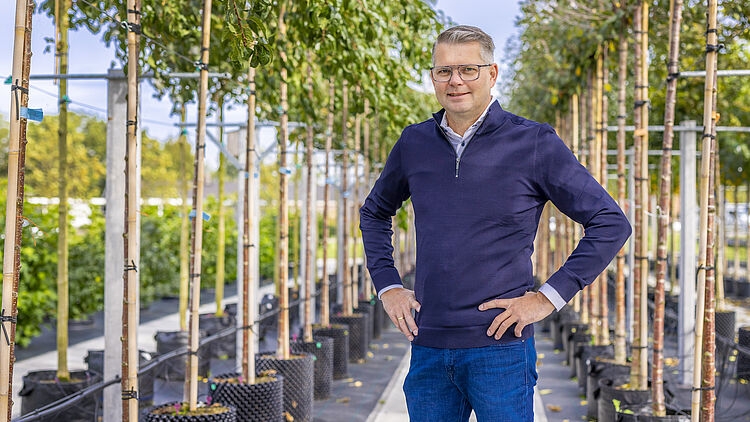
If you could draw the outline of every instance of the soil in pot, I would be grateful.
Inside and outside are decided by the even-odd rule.
[[[43,370],[41,371],[31,371],[22,377],[23,386],[19,393],[21,400],[21,414],[23,415],[43,407],[71,394],[76,393],[102,380],[101,374],[90,371],[70,371],[70,381],[61,381],[57,378],[57,370]],[[58,420],[71,421],[90,422],[98,416],[98,404],[100,395],[93,395],[84,399],[76,405],[69,408],[57,414]]]
[[[255,378],[255,383],[249,385],[243,381],[238,373],[220,374],[213,378],[209,388],[209,395],[212,403],[220,403],[234,406],[237,411],[237,422],[254,422],[281,421],[283,414],[283,377],[278,374],[262,374]]]
[[[588,367],[586,394],[587,404],[587,418],[596,419],[598,415],[598,405],[600,394],[599,380],[603,378],[616,379],[628,379],[630,372],[630,365],[624,364],[619,364],[612,361],[604,360],[590,360]]]

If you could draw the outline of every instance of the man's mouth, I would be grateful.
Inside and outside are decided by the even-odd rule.
[[[462,96],[467,94],[469,93],[448,93],[447,95],[450,97],[457,97]]]

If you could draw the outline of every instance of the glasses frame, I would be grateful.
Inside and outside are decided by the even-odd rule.
[[[431,77],[433,81],[441,83],[450,82],[453,76],[454,72],[457,72],[460,79],[465,82],[469,82],[474,81],[479,79],[481,72],[481,68],[486,67],[492,66],[494,64],[490,63],[491,64],[464,64],[454,65],[438,66],[434,66],[429,68]],[[464,79],[460,71],[458,71],[458,68],[466,66],[476,66],[478,69],[477,73],[477,77],[473,79]],[[439,68],[450,68],[451,72],[450,77],[446,80],[436,80],[433,70]]]

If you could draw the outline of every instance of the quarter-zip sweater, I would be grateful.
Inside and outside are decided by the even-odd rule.
[[[439,125],[444,113],[443,109],[427,121],[406,127],[390,153],[382,172],[360,210],[360,223],[369,271],[376,290],[402,282],[393,262],[392,217],[409,197],[414,207],[416,235],[416,266],[414,291],[421,308],[416,314],[418,333],[413,344],[441,348],[460,348],[479,347],[518,340],[511,327],[499,341],[486,335],[487,328],[502,309],[479,311],[477,306],[491,299],[520,297],[534,287],[531,259],[533,244],[543,207],[549,201],[569,217],[584,226],[584,235],[564,264],[546,281],[567,302],[601,273],[624,244],[631,232],[631,226],[615,201],[579,162],[551,127],[509,113],[494,101],[476,133],[459,158]],[[523,329],[522,339],[533,336],[533,324]]]

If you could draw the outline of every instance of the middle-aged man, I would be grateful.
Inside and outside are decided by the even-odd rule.
[[[533,421],[533,388],[537,379],[533,324],[560,308],[601,273],[629,237],[632,228],[615,201],[578,161],[551,127],[506,112],[490,94],[498,76],[492,38],[477,27],[457,26],[440,33],[433,48],[432,79],[437,99],[443,108],[432,119],[406,127],[390,153],[383,170],[362,207],[360,221],[369,272],[389,318],[412,343],[410,368],[404,386],[410,421],[467,421],[473,409],[479,421]],[[535,293],[531,258],[541,212],[548,201],[584,227],[585,234],[567,260]],[[404,288],[392,256],[392,217],[409,197],[414,207],[417,247],[414,291]]]

